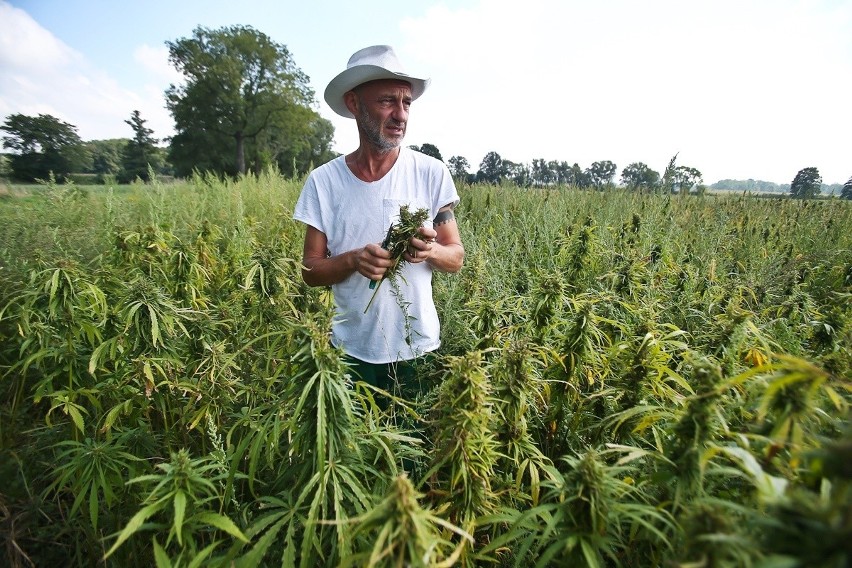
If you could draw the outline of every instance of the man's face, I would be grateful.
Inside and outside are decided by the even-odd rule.
[[[354,90],[357,100],[358,110],[355,114],[356,122],[368,142],[383,151],[389,151],[400,146],[405,134],[410,104],[412,99],[410,86],[407,82],[395,80],[376,80],[359,86]]]

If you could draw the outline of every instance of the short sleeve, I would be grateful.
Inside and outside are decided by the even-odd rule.
[[[316,182],[313,175],[309,175],[298,199],[294,209],[293,218],[315,228],[323,233],[327,232],[322,219],[321,208]]]

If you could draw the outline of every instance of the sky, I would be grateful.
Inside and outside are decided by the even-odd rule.
[[[173,122],[165,106],[164,91],[182,78],[168,63],[167,42],[189,37],[197,27],[251,26],[287,48],[296,64],[310,79],[318,112],[335,126],[334,150],[347,154],[359,145],[353,120],[336,116],[322,99],[326,84],[344,68],[350,55],[365,45],[392,44],[409,75],[432,78],[430,88],[412,105],[405,145],[434,144],[445,159],[464,156],[474,173],[486,154],[493,151],[511,162],[530,164],[534,159],[565,161],[586,168],[596,161],[611,160],[619,172],[630,163],[642,162],[661,173],[675,154],[679,165],[697,168],[708,185],[722,179],[754,179],[788,184],[804,167],[817,167],[825,183],[843,183],[852,177],[852,0],[413,0],[408,2],[315,0],[0,0],[0,120],[11,114],[50,114],[77,127],[82,140],[130,138],[134,132],[125,122],[136,109],[158,139],[173,135]]]

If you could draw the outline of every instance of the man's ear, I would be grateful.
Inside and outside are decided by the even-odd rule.
[[[346,92],[343,96],[344,102],[347,108],[352,114],[356,116],[358,115],[357,108],[358,102],[358,98],[355,92],[350,90]]]

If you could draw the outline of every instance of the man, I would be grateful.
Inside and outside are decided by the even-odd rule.
[[[460,201],[449,171],[441,161],[402,146],[412,102],[426,90],[430,80],[406,75],[391,46],[370,46],[353,54],[344,70],[329,83],[323,97],[338,115],[354,119],[359,133],[359,148],[320,167],[310,173],[295,208],[294,218],[306,224],[303,258],[303,277],[308,286],[332,286],[336,313],[332,328],[332,342],[352,359],[355,372],[365,381],[390,392],[395,379],[411,376],[410,361],[439,348],[440,326],[432,295],[432,271],[457,272],[463,264],[464,250],[452,210]],[[380,285],[374,300],[370,281],[380,281],[393,264],[391,254],[380,245],[391,223],[398,220],[402,205],[413,211],[426,208],[433,222],[424,224],[419,237],[411,238],[396,285]]]

